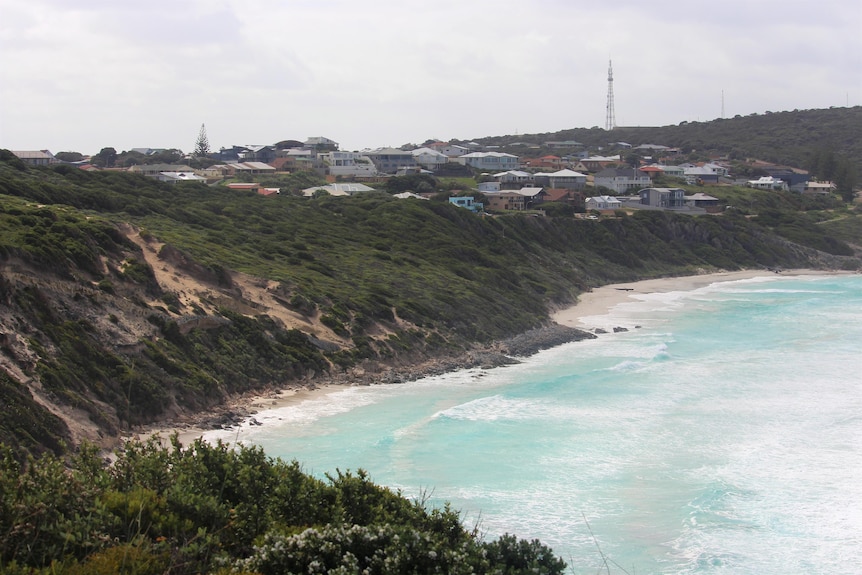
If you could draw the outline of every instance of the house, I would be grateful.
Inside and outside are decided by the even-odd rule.
[[[13,154],[22,161],[27,164],[35,166],[44,166],[58,162],[57,161],[49,150],[38,150],[36,151],[12,151]]]
[[[790,167],[776,166],[770,166],[763,168],[767,175],[785,182],[788,190],[802,193],[805,189],[806,185],[810,178],[808,173],[800,170],[796,170]]]
[[[427,146],[430,148],[445,155],[450,158],[458,157],[471,152],[471,149],[465,146],[443,142],[437,142]]]
[[[751,188],[763,190],[778,190],[787,191],[789,188],[786,182],[780,179],[774,178],[771,176],[763,176],[756,180],[749,180],[746,182],[746,186]]]
[[[318,137],[311,137],[306,140],[303,145],[306,149],[318,151],[335,150],[339,150],[339,143],[325,137],[320,136]]]
[[[375,176],[377,173],[377,168],[370,158],[361,153],[356,152],[330,151],[320,153],[319,157],[326,165],[328,174],[337,177]]]
[[[405,191],[405,192],[394,194],[393,197],[401,199],[406,199],[413,198],[421,200],[429,200],[429,198],[409,191]]]
[[[674,177],[685,178],[685,170],[682,166],[668,165],[656,164],[652,164],[646,167],[653,168],[657,168],[661,169],[664,174],[668,176]]]
[[[246,183],[237,182],[226,184],[226,187],[232,190],[245,191],[260,193],[261,188],[262,188],[260,183]]]
[[[617,164],[621,163],[621,159],[619,155],[614,156],[593,156],[581,159],[576,169],[582,169],[593,172],[600,171],[613,164]]]
[[[581,147],[585,144],[572,140],[566,141],[549,141],[544,143],[544,146],[550,149],[567,149]]]
[[[307,188],[303,190],[303,196],[307,197],[311,197],[315,195],[319,192],[324,192],[334,196],[350,196],[360,192],[372,191],[375,189],[360,183],[333,183],[322,186],[318,186]]]
[[[809,194],[827,195],[835,192],[837,188],[835,184],[831,182],[818,182],[808,181],[805,186],[802,193]]]
[[[473,152],[457,157],[455,160],[460,164],[484,171],[499,171],[516,170],[519,166],[519,160],[518,156],[501,152]]]
[[[685,207],[685,190],[680,188],[647,188],[639,190],[640,202],[643,205],[659,208],[681,208]]]
[[[276,150],[274,146],[268,145],[253,145],[251,146],[246,146],[237,154],[237,158],[241,163],[254,162],[268,163],[276,158]]]
[[[528,198],[517,191],[502,191],[485,194],[488,201],[488,209],[496,211],[522,211],[527,209]]]
[[[230,163],[226,164],[227,172],[230,175],[234,175],[242,173],[255,175],[260,174],[273,173],[277,170],[272,166],[262,162],[241,162],[239,163]]]
[[[531,183],[533,180],[533,175],[527,172],[518,170],[510,170],[503,172],[493,174],[493,178],[500,183],[502,187],[509,187]]]
[[[583,192],[570,189],[560,188],[545,189],[546,195],[544,201],[547,202],[556,202],[565,204],[577,208],[583,208],[585,204],[585,200]]]
[[[532,209],[543,203],[546,196],[547,195],[543,187],[525,187],[517,192],[526,198],[526,205],[527,209]]]
[[[413,152],[392,148],[380,148],[375,150],[365,151],[364,154],[376,167],[377,171],[381,173],[394,174],[401,168],[416,167],[417,163],[412,153]]]
[[[538,158],[532,158],[524,161],[525,166],[531,168],[546,168],[559,170],[562,166],[562,160],[559,156],[553,155],[546,155]]]
[[[710,168],[701,166],[694,166],[692,167],[684,167],[684,177],[688,183],[717,184],[719,180],[720,175]]]
[[[653,165],[645,166],[639,168],[639,170],[649,176],[652,181],[656,176],[660,175],[664,175],[664,171],[660,167]]]
[[[634,168],[608,168],[599,172],[595,175],[594,182],[595,187],[603,187],[613,191],[617,194],[623,194],[632,190],[637,190],[648,186],[652,183],[649,175]]]
[[[698,191],[690,196],[685,196],[684,201],[687,206],[698,208],[703,208],[708,212],[714,213],[715,212],[721,211],[718,198],[713,197]]]
[[[473,212],[477,212],[482,211],[484,206],[481,202],[475,202],[473,197],[467,196],[463,196],[459,197],[449,197],[449,203],[462,208],[468,209]]]
[[[490,181],[488,182],[479,182],[477,186],[478,191],[484,193],[492,193],[501,191],[501,183],[498,181]]]
[[[449,162],[449,157],[438,151],[428,147],[423,147],[411,151],[413,156],[415,163],[422,167],[432,171],[435,171]]]
[[[172,184],[176,184],[180,182],[198,182],[205,183],[207,178],[197,175],[193,171],[182,172],[178,172],[164,171],[154,176],[160,181]]]
[[[136,165],[129,167],[127,171],[145,176],[158,178],[162,172],[194,172],[193,168],[187,165],[161,164],[151,164],[149,165]]]
[[[587,175],[570,169],[564,169],[555,172],[547,173],[537,173],[533,175],[533,179],[536,184],[540,184],[545,187],[555,188],[578,189],[583,189],[586,185],[587,179]]]
[[[596,196],[590,197],[585,200],[585,207],[587,210],[610,211],[622,208],[622,202],[616,198],[611,196],[603,195],[601,196]]]

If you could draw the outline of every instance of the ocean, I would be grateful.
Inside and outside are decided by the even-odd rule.
[[[468,527],[478,526],[488,539],[506,533],[545,542],[570,565],[572,573],[689,574],[851,574],[862,570],[862,276],[776,276],[718,283],[692,291],[649,294],[616,307],[593,323],[630,329],[540,352],[511,367],[466,370],[404,384],[349,388],[256,415],[263,425],[207,435],[261,445],[270,456],[299,460],[306,471],[321,477],[336,470],[366,469],[372,480],[438,506],[449,501]]]

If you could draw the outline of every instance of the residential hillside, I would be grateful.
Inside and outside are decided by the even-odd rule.
[[[859,269],[860,215],[829,198],[805,198],[793,193],[730,189],[722,197],[737,207],[720,215],[694,216],[655,211],[622,212],[596,220],[519,214],[487,218],[450,204],[445,193],[439,200],[400,199],[381,190],[344,197],[267,196],[192,182],[172,186],[141,175],[109,171],[89,173],[69,166],[29,167],[5,150],[0,155],[0,436],[19,454],[44,451],[58,452],[85,439],[110,447],[121,433],[149,423],[184,417],[222,405],[228,398],[293,385],[309,385],[326,377],[362,383],[392,381],[426,370],[462,365],[466,353],[481,363],[484,353],[508,351],[499,342],[526,331],[548,326],[550,310],[574,302],[580,292],[608,283],[721,269],[776,268]]]
[[[809,167],[816,151],[827,150],[846,157],[854,162],[858,172],[862,172],[862,107],[803,110],[758,114],[701,122],[683,122],[677,125],[658,127],[619,127],[611,131],[598,128],[578,128],[543,134],[512,135],[480,138],[476,140],[482,144],[500,146],[515,153],[525,153],[525,144],[543,145],[549,142],[579,142],[588,148],[605,147],[617,142],[624,142],[635,146],[650,144],[679,148],[686,154],[693,150],[704,154],[715,153],[735,159],[753,158],[804,168]]]

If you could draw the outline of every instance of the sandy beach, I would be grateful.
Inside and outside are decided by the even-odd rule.
[[[637,296],[646,294],[690,291],[705,287],[718,282],[736,281],[757,278],[791,277],[805,275],[832,275],[851,272],[844,272],[801,269],[772,272],[765,270],[748,270],[712,273],[698,275],[651,279],[626,283],[605,285],[582,294],[575,305],[558,311],[551,316],[552,320],[562,325],[589,330],[608,327],[598,320],[606,315],[616,306],[638,300]]]
[[[719,282],[735,281],[762,277],[767,278],[846,273],[854,273],[801,269],[797,270],[784,270],[778,273],[761,270],[749,270],[712,273],[699,275],[652,279],[626,283],[605,285],[581,295],[575,305],[555,312],[550,318],[558,324],[590,331],[599,328],[608,328],[606,315],[616,306],[636,301],[637,295],[695,290]],[[296,387],[273,392],[265,395],[234,399],[226,410],[242,413],[246,417],[240,428],[246,428],[257,413],[277,409],[322,397],[350,386],[346,384],[323,383],[311,388]],[[132,434],[129,438],[145,439],[153,435],[159,435],[165,444],[175,432],[182,446],[187,446],[200,437],[225,435],[225,430],[214,430],[211,426],[190,422],[148,428]]]

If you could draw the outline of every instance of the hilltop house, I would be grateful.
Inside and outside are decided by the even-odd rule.
[[[500,187],[511,188],[533,182],[533,175],[527,172],[518,170],[510,170],[503,172],[493,174],[494,179],[502,185]]]
[[[789,188],[786,182],[780,179],[775,178],[771,176],[763,176],[756,180],[747,180],[746,185],[751,188],[763,190],[778,190],[787,191]]]
[[[36,151],[11,151],[15,156],[27,164],[37,166],[42,166],[52,164],[57,162],[52,153],[47,150],[40,150]]]
[[[685,190],[681,188],[646,188],[639,191],[640,204],[660,208],[680,208],[685,207]]]
[[[435,171],[449,162],[449,157],[438,151],[428,147],[422,147],[411,151],[411,153],[416,164],[431,171]]]
[[[535,183],[543,186],[553,188],[578,189],[583,189],[586,185],[587,179],[587,175],[570,169],[565,169],[554,172],[548,173],[539,172],[533,175],[533,179]]]
[[[341,176],[345,177],[365,176],[372,177],[377,174],[377,169],[373,162],[367,157],[361,153],[356,152],[330,151],[320,153],[319,158],[326,164],[329,175],[337,177]]]
[[[616,198],[611,196],[603,195],[601,196],[596,196],[590,197],[585,200],[585,207],[587,210],[610,211],[622,208],[622,202]]]
[[[623,194],[631,190],[635,190],[647,187],[651,184],[650,176],[634,168],[608,168],[599,172],[595,175],[594,182],[595,187],[603,187],[609,189],[618,194]]]
[[[388,174],[394,174],[403,168],[414,168],[418,166],[412,152],[393,148],[380,148],[375,150],[365,151],[364,155],[368,157],[374,164],[378,172]]]
[[[499,171],[516,170],[519,166],[519,160],[518,156],[501,152],[472,152],[458,157],[454,160],[460,164],[484,171]]]
[[[360,183],[332,183],[322,186],[314,186],[303,190],[303,196],[308,197],[312,197],[318,192],[324,192],[334,196],[351,196],[357,193],[362,192],[373,191],[373,188]]]

